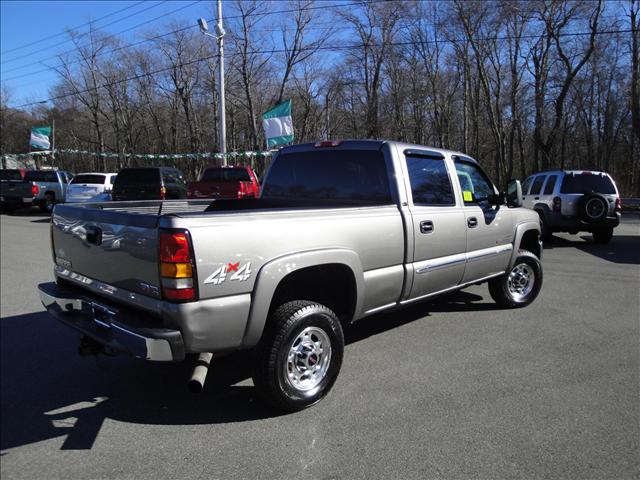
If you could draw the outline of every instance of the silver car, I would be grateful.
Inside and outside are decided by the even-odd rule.
[[[527,178],[522,186],[524,206],[536,211],[540,217],[543,239],[550,240],[553,232],[567,232],[573,234],[584,231],[592,233],[596,243],[606,244],[611,240],[614,228],[620,223],[621,200],[616,185],[611,176],[604,172],[581,170],[556,170],[537,173]]]

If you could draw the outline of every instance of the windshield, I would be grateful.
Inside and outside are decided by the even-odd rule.
[[[159,168],[127,168],[129,169],[124,169],[119,172],[116,178],[116,184],[120,186],[125,185],[161,185],[160,172]]]
[[[252,181],[248,173],[245,169],[208,168],[204,173],[201,181],[210,181],[233,182],[243,181],[247,182]]]
[[[386,204],[391,203],[391,196],[385,161],[380,151],[332,150],[319,150],[278,155],[265,181],[262,198],[327,199],[361,201]]]
[[[22,180],[22,176],[19,170],[0,170],[0,180],[5,181],[16,180],[18,181]]]
[[[105,180],[105,175],[87,174],[81,174],[76,176],[75,176],[71,182],[73,184],[96,184],[103,185]]]
[[[586,193],[595,192],[603,194],[615,194],[616,192],[613,183],[609,177],[605,175],[595,174],[581,174],[575,175],[571,174],[567,174],[564,178],[561,188],[561,193]]]
[[[53,183],[54,182],[58,182],[58,178],[55,171],[30,171],[26,173],[25,178],[26,181],[45,182]]]

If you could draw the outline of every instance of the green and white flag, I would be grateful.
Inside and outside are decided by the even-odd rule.
[[[277,105],[263,114],[263,125],[267,142],[267,147],[271,147],[284,144],[290,143],[294,140],[294,136],[291,112],[291,98]]]
[[[30,142],[30,147],[46,150],[50,149],[50,138],[52,131],[52,127],[34,127],[31,129]]]

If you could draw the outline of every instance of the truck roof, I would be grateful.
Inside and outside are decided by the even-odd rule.
[[[397,141],[365,139],[367,140],[334,140],[340,144],[330,148],[342,149],[365,150],[378,150],[385,144],[395,145],[401,149],[406,149],[427,150],[439,153],[445,156],[450,155],[459,155],[476,162],[476,160],[464,153],[452,150],[429,146],[407,143]],[[298,152],[310,150],[314,150],[322,147],[315,147],[319,142],[308,142],[285,147],[279,152],[283,153]]]

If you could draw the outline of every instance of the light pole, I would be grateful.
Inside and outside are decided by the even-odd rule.
[[[218,107],[219,127],[219,148],[222,155],[222,164],[227,166],[226,149],[226,131],[225,108],[224,62],[224,42],[223,38],[225,34],[222,21],[222,0],[217,0],[217,22],[215,28],[216,35],[208,34],[208,24],[204,18],[199,18],[198,22],[201,32],[205,35],[216,39],[218,46],[219,59],[218,72],[218,87],[219,103]]]

